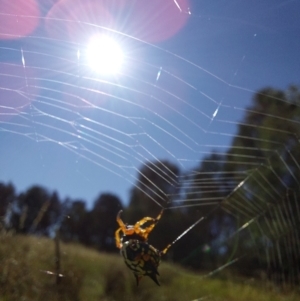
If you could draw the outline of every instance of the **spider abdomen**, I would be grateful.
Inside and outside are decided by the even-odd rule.
[[[132,271],[137,281],[138,286],[140,279],[144,276],[149,276],[156,284],[160,285],[157,279],[157,275],[159,275],[157,269],[159,265],[161,257],[160,252],[148,243],[133,239],[130,239],[124,243],[121,249],[121,253],[124,259],[125,263]]]

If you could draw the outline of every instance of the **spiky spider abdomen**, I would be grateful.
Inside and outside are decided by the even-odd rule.
[[[144,276],[148,276],[158,285],[160,285],[157,279],[157,275],[159,275],[157,269],[159,265],[161,259],[161,255],[159,251],[152,246],[145,242],[133,239],[131,239],[123,243],[121,250],[121,255],[123,256],[125,263],[128,267],[133,273],[136,279],[138,285],[140,280]]]

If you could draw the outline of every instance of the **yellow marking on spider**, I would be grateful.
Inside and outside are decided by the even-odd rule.
[[[121,249],[122,248],[122,244],[120,236],[121,232],[123,232],[123,236],[127,236],[136,235],[138,236],[140,241],[146,242],[148,239],[148,237],[151,232],[161,217],[163,213],[163,209],[156,218],[149,217],[145,217],[139,221],[134,225],[133,226],[124,224],[120,216],[122,212],[122,209],[118,214],[116,220],[119,226],[115,233],[116,244],[117,248]],[[145,228],[141,227],[147,222],[152,222],[152,224]]]

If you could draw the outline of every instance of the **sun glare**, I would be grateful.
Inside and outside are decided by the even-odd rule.
[[[123,61],[123,53],[118,43],[112,38],[108,36],[98,36],[93,37],[90,41],[87,50],[87,58],[89,66],[95,71],[102,74],[114,74],[120,71],[121,66]]]

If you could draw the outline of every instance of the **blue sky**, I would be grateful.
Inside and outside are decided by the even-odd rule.
[[[188,0],[162,2],[157,0],[144,4],[133,0],[130,5],[125,1],[87,1],[41,1],[29,0],[23,8],[10,1],[1,1],[0,28],[0,181],[13,183],[19,192],[35,184],[42,185],[51,191],[57,190],[61,198],[85,199],[90,205],[101,192],[112,192],[119,196],[123,202],[128,202],[130,189],[136,181],[137,171],[145,160],[167,159],[179,165],[184,173],[198,165],[202,157],[214,149],[223,152],[228,147],[244,114],[243,108],[248,107],[255,91],[267,86],[285,89],[291,84],[299,84],[300,38],[299,1],[212,1]],[[126,59],[120,74],[108,77],[97,74],[86,65],[84,54],[90,36],[97,32],[113,35],[111,29],[115,31],[114,38],[122,45]]]

